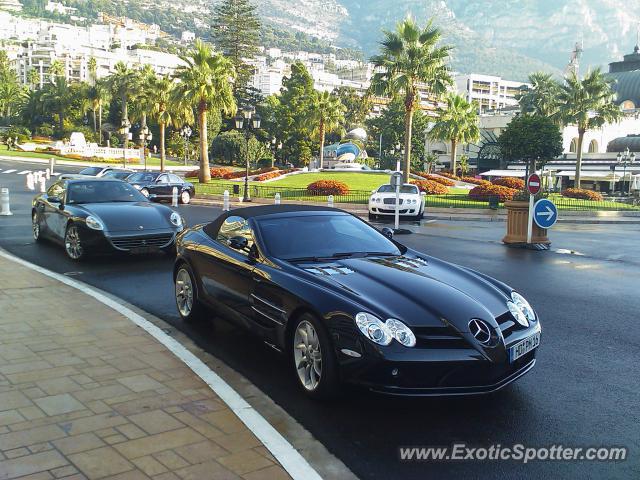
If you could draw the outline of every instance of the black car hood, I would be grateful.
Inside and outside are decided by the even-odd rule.
[[[349,296],[360,305],[369,306],[374,314],[401,320],[410,326],[419,327],[441,326],[450,323],[461,331],[467,331],[469,319],[480,318],[497,327],[495,318],[507,312],[506,302],[510,299],[506,293],[495,283],[471,271],[428,256],[405,255],[397,257],[380,257],[352,258],[314,264],[301,264],[297,266],[314,275],[319,283],[339,289],[341,294]]]
[[[88,213],[97,217],[104,223],[105,227],[108,232],[117,232],[137,230],[146,231],[146,230],[163,229],[173,226],[170,222],[171,209],[162,205],[159,205],[148,202],[115,202],[111,203],[102,203],[84,204],[82,206]]]

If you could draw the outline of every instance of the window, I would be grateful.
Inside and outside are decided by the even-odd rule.
[[[402,185],[400,189],[400,193],[405,194],[419,194],[418,187],[414,185]],[[378,193],[395,193],[395,187],[391,186],[390,184],[386,184],[379,187],[378,189]]]
[[[247,251],[242,253],[247,253],[254,243],[254,239],[253,232],[248,223],[247,220],[239,216],[229,216],[223,223],[221,226],[217,236],[217,241],[226,246],[229,246],[229,242],[232,237],[240,236],[244,237],[248,240]]]
[[[181,178],[178,176],[174,174],[169,174],[169,177],[170,183],[175,183],[179,184],[183,183]]]
[[[67,196],[67,204],[94,203],[125,202],[146,202],[149,200],[141,194],[133,187],[130,184],[118,181],[88,181],[84,182],[74,182],[69,185]]]
[[[577,151],[578,140],[577,138],[573,138],[571,142],[569,151],[572,153],[576,153]]]
[[[598,153],[598,144],[596,140],[594,139],[595,140],[591,140],[591,141],[589,144],[588,152],[591,153]]]
[[[157,182],[158,183],[162,184],[166,184],[170,183],[167,175],[162,175],[158,177]]]

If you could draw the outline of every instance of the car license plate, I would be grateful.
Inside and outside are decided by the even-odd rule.
[[[130,252],[132,254],[146,254],[153,253],[158,251],[158,247],[151,247],[146,246],[142,247],[136,247],[131,249]]]
[[[540,342],[540,334],[539,332],[521,341],[509,349],[509,355],[510,363],[512,363],[516,360],[539,346]]]

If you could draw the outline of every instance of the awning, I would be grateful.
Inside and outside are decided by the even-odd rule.
[[[525,170],[491,170],[486,172],[480,173],[480,176],[511,177],[525,177]]]
[[[611,172],[613,171],[588,171],[582,170],[580,173],[582,180],[612,181],[619,181],[623,176],[622,174]],[[561,171],[556,173],[556,176],[574,178],[575,176],[575,171]],[[627,178],[629,175],[627,173]]]

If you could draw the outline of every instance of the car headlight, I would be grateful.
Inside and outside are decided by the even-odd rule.
[[[513,302],[524,314],[529,321],[532,322],[536,320],[536,316],[534,310],[525,298],[521,295],[514,291],[510,294]]]
[[[140,190],[141,190],[142,187],[140,185],[136,184],[133,185],[135,189]]]
[[[385,323],[386,327],[388,328],[392,335],[398,342],[407,347],[411,347],[415,346],[416,342],[416,338],[414,334],[411,329],[402,322],[398,320],[392,319],[388,319]]]
[[[389,345],[393,339],[393,335],[389,330],[385,323],[376,317],[368,313],[360,312],[355,317],[356,324],[361,332],[372,341],[381,345]]]
[[[170,222],[177,227],[182,226],[182,217],[176,212],[172,212],[172,213],[170,217]]]
[[[97,218],[93,216],[89,215],[85,220],[86,226],[94,230],[104,230],[104,226],[102,222]]]

